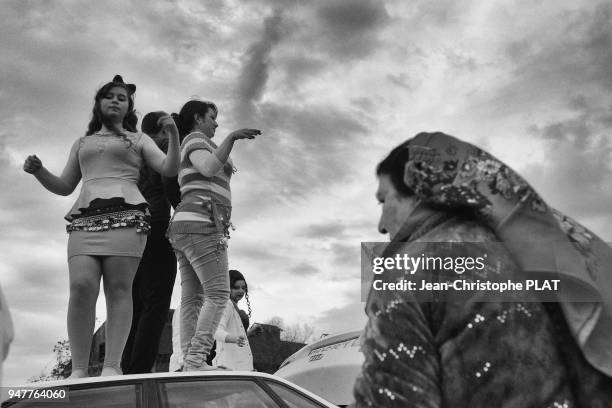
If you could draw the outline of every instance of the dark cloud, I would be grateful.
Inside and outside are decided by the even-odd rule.
[[[460,53],[456,51],[451,51],[446,53],[446,58],[450,66],[455,69],[462,71],[466,71],[473,72],[477,70],[478,66],[476,59],[472,55]]]
[[[290,274],[303,277],[307,276],[311,276],[320,273],[320,270],[316,267],[311,264],[304,262],[290,268],[289,271]]]
[[[252,117],[255,107],[254,103],[258,102],[262,97],[269,74],[270,64],[270,55],[274,48],[280,41],[282,37],[282,30],[283,18],[281,10],[276,10],[272,15],[264,19],[264,26],[261,38],[251,45],[247,51],[245,57],[245,61],[238,79],[237,92],[238,104],[236,111],[238,117],[247,119]]]
[[[409,74],[403,73],[397,74],[387,74],[387,79],[393,84],[404,88],[409,91],[413,91],[416,89],[417,85],[415,80],[411,78]]]
[[[373,110],[375,107],[375,102],[372,98],[364,97],[360,97],[358,98],[354,98],[350,100],[351,104],[352,104],[365,111]]]
[[[386,23],[389,17],[383,2],[379,1],[365,0],[337,0],[335,1],[325,2],[319,9],[317,14],[326,25],[337,35],[342,38],[350,37],[360,32],[374,29]]]
[[[499,123],[516,120],[533,122],[541,129],[556,122],[566,122],[577,119],[572,126],[579,126],[578,115],[569,116],[567,110],[575,111],[575,107],[568,106],[567,99],[573,98],[577,104],[576,95],[580,93],[596,99],[591,104],[608,107],[612,106],[612,98],[604,90],[610,87],[610,70],[612,43],[610,12],[612,5],[608,2],[592,2],[573,9],[549,8],[543,3],[533,5],[533,9],[522,7],[511,7],[495,8],[489,18],[502,24],[500,30],[509,40],[505,40],[499,35],[494,43],[500,51],[489,55],[478,53],[477,66],[483,72],[495,73],[495,76],[484,75],[488,82],[479,86],[478,92],[469,96],[470,111],[482,117],[496,118]],[[506,25],[503,21],[515,21],[520,25]],[[548,135],[553,137],[555,130],[551,127]],[[514,29],[521,25],[526,29]],[[478,52],[474,47],[469,52]]]
[[[431,24],[447,28],[460,24],[464,15],[467,15],[470,9],[469,3],[459,3],[453,0],[443,0],[434,2],[425,0],[415,3],[413,18],[418,21],[419,25]]]
[[[590,63],[588,66],[594,79],[599,80],[608,87],[612,86],[612,71],[609,69],[612,64],[612,4],[606,1],[601,3],[595,7],[592,13],[585,12],[581,14],[581,21],[576,21],[576,32],[582,32],[586,25],[586,35],[578,41],[577,47],[583,46],[588,56]]]
[[[330,222],[332,223],[310,225],[305,227],[297,233],[297,235],[305,238],[332,239],[340,239],[346,236],[346,231],[347,227],[342,221]]]
[[[379,43],[377,36],[378,31],[384,27],[390,18],[385,6],[384,2],[375,0],[337,0],[330,2],[325,2],[319,8],[316,14],[323,35],[334,58],[345,59],[362,58],[375,50]]]
[[[297,89],[302,80],[316,77],[316,75],[323,72],[328,65],[328,61],[304,55],[297,55],[285,58],[283,62],[285,73],[285,84],[297,91]]]
[[[541,186],[541,194],[548,200],[549,204],[562,210],[579,220],[592,220],[598,217],[609,218],[612,214],[609,204],[612,200],[612,169],[610,163],[612,159],[612,145],[609,137],[612,132],[612,110],[604,109],[584,96],[569,98],[567,105],[572,111],[572,115],[568,118],[543,125],[532,125],[529,129],[531,134],[545,141],[547,156],[546,162],[531,165],[524,172],[532,177],[534,185]],[[597,227],[595,232],[606,232]],[[599,197],[595,200],[587,199],[589,197]]]
[[[560,122],[553,123],[540,128],[535,126],[530,129],[534,132],[539,134],[544,138],[559,142],[567,141],[571,141],[575,144],[584,144],[589,138],[591,134],[589,119],[587,113],[580,116]]]
[[[209,15],[195,5],[190,11],[167,2],[124,2],[87,3],[73,7],[67,2],[39,2],[33,7],[14,6],[20,10],[13,12],[13,18],[4,19],[0,32],[4,40],[2,44],[0,78],[3,84],[0,93],[0,102],[3,107],[1,120],[25,115],[24,121],[35,125],[41,122],[49,125],[47,129],[63,129],[53,136],[72,137],[83,133],[87,123],[95,90],[116,73],[121,73],[125,79],[136,83],[139,88],[136,99],[138,109],[140,95],[144,96],[158,83],[176,87],[194,86],[193,76],[202,74],[192,67],[210,48],[205,41],[216,42],[220,36],[211,31],[215,24],[203,24],[201,15]],[[57,126],[57,118],[71,111],[74,119]],[[179,75],[167,73],[183,68],[184,64],[192,65],[190,70]],[[101,71],[107,71],[105,76],[92,75]],[[121,10],[122,18],[117,18],[117,10]],[[143,35],[134,35],[134,27]],[[24,138],[31,136],[22,130]],[[11,9],[3,8],[4,13]]]
[[[517,79],[536,88],[536,94],[545,89],[556,87],[561,90],[580,84],[586,89],[595,83],[608,87],[612,85],[612,73],[608,68],[612,63],[612,5],[608,1],[575,11],[561,13],[556,16],[555,26],[545,28],[528,37],[513,41],[506,46],[506,53],[516,66],[515,72]],[[551,95],[548,91],[541,96]]]
[[[297,200],[312,193],[318,189],[327,189],[351,176],[351,166],[356,165],[355,158],[347,157],[347,152],[366,145],[367,123],[362,123],[364,118],[356,118],[351,114],[329,106],[311,106],[307,108],[297,108],[268,103],[261,105],[262,118],[262,126],[257,126],[265,132],[253,143],[242,143],[233,153],[240,173],[240,165],[249,171],[239,176],[253,181],[244,182],[250,185],[259,185],[263,190],[259,189],[242,194],[242,201],[258,200],[258,196],[263,196],[272,201]]]
[[[265,118],[269,118],[268,122],[273,129],[287,134],[291,137],[292,146],[298,145],[298,149],[307,149],[304,153],[315,153],[319,150],[325,150],[341,148],[345,148],[345,144],[367,133],[367,124],[358,117],[354,117],[351,113],[343,111],[339,107],[321,105],[317,106],[293,107],[269,104],[265,104],[262,108]]]

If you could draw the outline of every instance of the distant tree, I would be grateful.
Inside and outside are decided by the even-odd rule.
[[[264,321],[265,324],[268,324],[273,325],[278,327],[282,330],[285,325],[284,321],[281,317],[275,316]]]
[[[61,340],[56,343],[53,349],[56,359],[55,364],[50,373],[46,374],[42,374],[37,377],[33,377],[29,379],[30,382],[34,382],[58,380],[64,379],[70,376],[72,367],[71,364],[71,356],[69,342],[66,338],[65,340]]]
[[[306,323],[302,324],[297,323],[292,325],[287,326],[283,329],[281,333],[281,337],[283,340],[301,343],[309,343],[313,340],[314,328]]]
[[[281,340],[302,343],[308,343],[313,341],[315,328],[306,323],[301,324],[297,323],[290,325],[286,324],[282,318],[277,316],[275,316],[263,322],[264,323],[277,326],[281,329],[281,335],[280,333]]]

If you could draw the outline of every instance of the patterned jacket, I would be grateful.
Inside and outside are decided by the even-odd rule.
[[[464,299],[423,301],[416,299],[411,291],[371,290],[365,308],[369,319],[362,338],[362,350],[365,356],[362,372],[355,385],[356,407],[435,407],[472,408],[487,407],[512,408],[542,407],[559,408],[582,407],[612,407],[612,380],[588,364],[569,331],[558,304],[534,302],[527,292],[516,291],[505,301],[490,301],[477,291]],[[491,245],[497,239],[491,230],[474,221],[434,213],[416,229],[397,237],[387,248],[382,257],[392,257],[398,254],[417,257],[426,254],[452,258],[487,255],[485,267],[482,271],[466,271],[460,278],[465,280],[520,281],[526,278],[502,245]],[[427,270],[427,280],[432,283],[449,282],[457,278],[456,272],[441,269]],[[387,270],[377,277],[386,282],[397,282],[406,277],[404,271]],[[453,242],[472,242],[469,246],[435,244]]]

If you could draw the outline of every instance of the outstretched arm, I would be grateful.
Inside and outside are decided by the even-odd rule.
[[[72,193],[78,184],[81,178],[81,173],[78,161],[78,154],[80,138],[72,146],[67,163],[60,177],[54,175],[43,166],[41,160],[35,155],[31,155],[26,158],[23,168],[28,173],[33,174],[36,178],[46,189],[55,194],[66,196]]]
[[[220,170],[227,161],[232,150],[236,140],[245,139],[254,139],[257,135],[261,134],[261,131],[254,129],[241,129],[230,133],[220,145],[212,152],[205,149],[192,150],[189,154],[189,159],[197,170],[205,177],[212,177]]]

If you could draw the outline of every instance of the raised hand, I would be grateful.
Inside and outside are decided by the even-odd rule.
[[[167,116],[162,116],[157,120],[157,124],[160,126],[162,131],[168,136],[174,135],[178,136],[178,130],[175,122],[171,116],[169,115],[165,115]]]
[[[23,170],[28,173],[33,174],[35,173],[42,168],[42,163],[40,159],[35,155],[29,155],[26,159],[23,166]]]
[[[244,128],[245,129],[241,129],[233,131],[229,136],[234,140],[247,139],[254,139],[256,136],[261,135],[262,132],[258,129]]]

